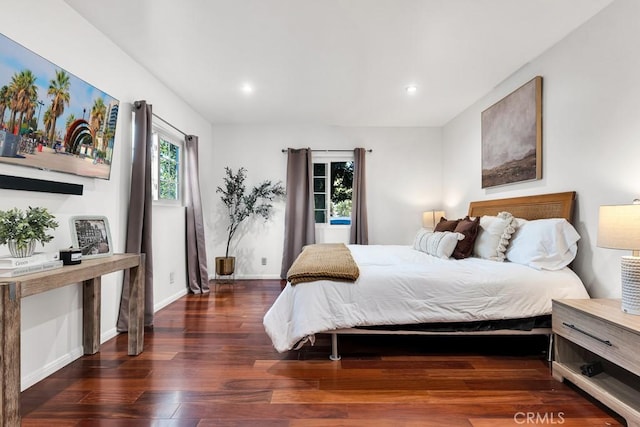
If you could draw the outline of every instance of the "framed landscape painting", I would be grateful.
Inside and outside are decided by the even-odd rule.
[[[109,179],[113,157],[115,136],[120,101],[5,36],[0,33],[0,162],[102,179]]]
[[[482,141],[482,188],[485,188],[542,178],[542,77],[537,76],[481,113]]]

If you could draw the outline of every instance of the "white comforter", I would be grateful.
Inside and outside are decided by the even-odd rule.
[[[350,245],[349,249],[360,269],[360,276],[355,283],[321,281],[302,283],[295,286],[288,284],[265,315],[263,322],[276,350],[280,352],[289,350],[300,340],[319,332],[359,326],[511,319],[551,314],[551,299],[570,298],[590,298],[583,285],[573,271],[567,268],[556,271],[542,271],[510,262],[498,262],[474,258],[459,260],[435,258],[408,246],[378,245]]]

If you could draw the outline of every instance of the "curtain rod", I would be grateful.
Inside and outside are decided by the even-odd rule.
[[[310,151],[315,152],[353,152],[353,150],[343,149],[313,149]],[[283,149],[281,150],[284,154],[288,152],[288,149]],[[370,153],[374,151],[372,149],[368,149],[367,148],[366,152]]]
[[[187,138],[188,134],[179,129],[161,117],[157,115],[154,113],[152,113],[152,116],[158,119],[163,122],[167,125],[174,129],[176,131],[180,133]]]
[[[156,114],[152,112],[152,116],[158,119],[175,130],[176,131],[183,135],[183,136],[188,137],[189,135],[176,127],[175,126]],[[142,106],[142,103],[145,102],[146,104],[146,101],[136,101],[134,102],[134,106],[137,110],[138,109]]]

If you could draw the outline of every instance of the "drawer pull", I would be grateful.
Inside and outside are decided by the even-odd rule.
[[[563,325],[571,329],[583,334],[600,342],[608,346],[613,346],[611,342],[609,340],[605,340],[598,337],[575,326],[575,325],[564,322],[563,321]]]

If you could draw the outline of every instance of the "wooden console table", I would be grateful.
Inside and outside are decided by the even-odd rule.
[[[94,354],[100,349],[101,280],[102,275],[122,270],[130,270],[128,351],[128,355],[138,355],[143,351],[144,337],[144,254],[119,254],[108,257],[84,260],[80,264],[67,266],[57,269],[9,278],[0,278],[0,371],[1,379],[0,402],[0,426],[19,426],[21,422],[20,407],[20,388],[21,384],[20,365],[21,299],[33,295],[81,282],[83,286],[83,349],[85,355]]]

